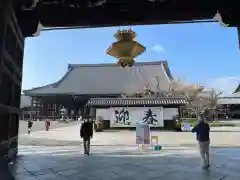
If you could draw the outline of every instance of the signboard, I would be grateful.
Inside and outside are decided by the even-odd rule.
[[[136,123],[144,124],[148,124],[151,127],[162,127],[164,126],[163,119],[163,108],[157,107],[133,107],[127,108],[123,107],[125,108],[110,108],[109,110],[110,116],[110,123],[111,127],[136,127]]]
[[[144,124],[136,123],[136,144],[150,144],[150,128],[148,124]]]
[[[184,122],[182,129],[184,131],[191,131],[192,129],[189,123]]]

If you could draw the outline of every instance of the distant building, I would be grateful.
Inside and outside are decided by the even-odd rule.
[[[161,61],[157,62],[147,62],[137,63],[130,68],[121,68],[115,64],[99,64],[83,65],[69,64],[67,73],[58,81],[45,86],[39,87],[24,91],[24,95],[31,97],[31,104],[38,113],[34,113],[39,119],[46,117],[51,118],[58,115],[61,108],[66,108],[70,117],[74,118],[79,116],[88,117],[100,117],[110,122],[111,127],[131,127],[135,126],[136,122],[147,123],[153,126],[172,126],[173,122],[173,116],[178,115],[180,106],[185,105],[187,101],[182,97],[170,97],[164,96],[162,92],[168,92],[171,83],[173,78],[166,61]]]
[[[221,107],[225,109],[225,116],[227,116],[233,118],[240,118],[240,85],[238,85],[234,92],[232,94],[219,97],[217,104],[223,106]]]

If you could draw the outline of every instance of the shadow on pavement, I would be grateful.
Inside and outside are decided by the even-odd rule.
[[[224,145],[214,145],[210,144],[211,149],[212,148],[216,148],[221,149],[221,148],[228,149],[235,149],[240,150],[240,145],[236,145],[234,146],[230,145],[232,146],[225,144],[227,145],[222,146]],[[197,143],[195,144],[179,143],[181,144],[177,144],[180,146],[185,147],[197,147],[198,146]]]
[[[43,146],[52,147],[71,146],[81,146],[82,144],[82,140],[76,141],[62,140],[58,140],[42,138],[31,139],[27,138],[19,138],[19,145],[34,146]],[[119,147],[132,146],[136,147],[136,145],[122,144],[98,144],[94,145],[94,144],[91,146],[98,147],[106,146],[113,147]],[[215,145],[211,144],[211,148],[218,148],[233,149],[239,149],[240,151],[240,145],[230,146],[226,144],[226,146]],[[197,143],[193,144],[194,143],[179,143],[181,144],[177,144],[177,146],[184,147],[197,147]],[[176,147],[176,145],[162,145],[165,147]]]
[[[13,180],[15,179],[10,171],[8,167],[8,163],[7,160],[6,160],[2,158],[0,158],[0,179],[3,180]]]

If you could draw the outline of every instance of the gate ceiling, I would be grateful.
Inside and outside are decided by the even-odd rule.
[[[45,27],[72,27],[76,26],[81,27],[104,27],[108,26],[133,25],[157,24],[180,23],[188,21],[204,20],[208,20],[213,18],[217,11],[219,10],[225,22],[231,26],[237,26],[239,21],[237,18],[239,14],[238,9],[238,4],[236,0],[14,0],[18,3],[15,4],[16,13],[20,24],[26,36],[31,35],[36,29],[39,22]]]

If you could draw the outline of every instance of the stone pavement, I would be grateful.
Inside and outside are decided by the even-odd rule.
[[[19,157],[15,164],[10,165],[11,170],[17,180],[98,180],[118,180],[122,179],[133,180],[189,180],[193,179],[198,180],[237,180],[240,176],[239,166],[240,162],[240,155],[238,147],[239,142],[239,132],[212,132],[211,135],[213,146],[220,147],[224,146],[224,148],[211,148],[211,158],[212,164],[209,171],[202,171],[200,163],[199,154],[195,144],[196,144],[195,136],[190,133],[166,132],[153,132],[153,135],[158,135],[160,138],[160,142],[163,146],[163,150],[159,151],[148,150],[139,152],[136,147],[135,142],[135,131],[123,131],[115,130],[104,132],[96,133],[92,141],[92,152],[91,156],[84,156],[82,146],[79,140],[79,126],[70,126],[55,129],[48,132],[44,131],[33,132],[30,136],[26,134],[21,135],[19,141]]]
[[[82,150],[82,146],[67,146],[57,147],[35,146],[20,146],[19,151],[20,156],[14,165],[10,165],[11,170],[17,180],[118,180],[122,179],[133,180],[153,180],[157,179],[170,180],[189,180],[193,179],[198,180],[236,180],[240,178],[239,168],[240,158],[238,149],[217,148],[212,149],[211,153],[212,161],[212,166],[207,172],[201,169],[198,153],[197,149],[192,147],[180,147],[167,146],[161,151],[155,151],[149,150],[145,152],[138,152],[134,146],[97,146],[93,147],[91,156],[84,156]]]

